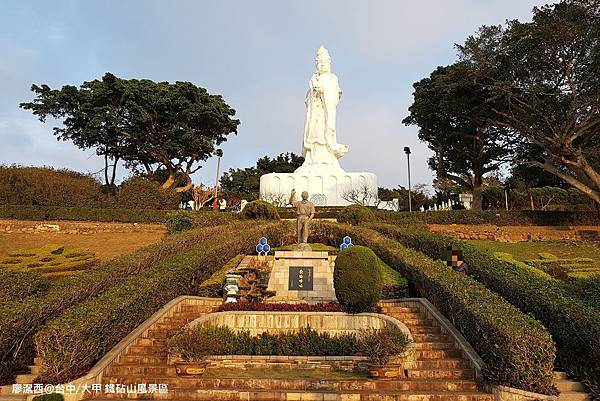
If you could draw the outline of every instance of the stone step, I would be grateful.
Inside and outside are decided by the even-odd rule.
[[[178,332],[181,330],[179,329],[170,329],[170,330],[151,328],[153,329],[149,329],[145,337],[151,338],[164,339],[168,339],[170,338]]]
[[[451,349],[447,350],[419,350],[415,351],[415,358],[418,360],[441,359],[454,358],[460,358],[463,354],[457,349]]]
[[[414,343],[425,342],[453,342],[451,337],[447,335],[443,334],[419,334],[411,333],[414,341],[416,342]]]
[[[415,369],[447,369],[451,368],[453,369],[464,368],[468,368],[468,364],[465,360],[458,358],[452,358],[454,359],[432,360],[421,360],[415,361]]]
[[[20,374],[16,376],[15,383],[20,384],[29,384],[33,383],[33,380],[39,375],[33,374]]]
[[[569,391],[565,392],[561,392],[558,397],[558,401],[591,401],[591,397],[586,393],[577,391]]]
[[[119,357],[118,364],[141,365],[147,365],[145,364],[154,365],[167,365],[167,356],[153,356],[131,355],[124,355]]]
[[[411,335],[418,334],[441,334],[441,328],[438,326],[407,326],[411,334]]]
[[[29,369],[31,374],[38,375],[40,374],[40,366],[35,365],[31,365],[27,367]]]
[[[176,368],[172,365],[128,365],[114,364],[107,369],[105,374],[109,376],[125,376],[129,375],[150,376],[157,376],[176,377]]]
[[[384,400],[389,401],[493,401],[493,395],[476,392],[450,392],[446,391],[436,392],[362,392],[356,391],[344,393],[322,392],[317,391],[295,392],[268,390],[238,391],[234,389],[228,390],[207,390],[187,391],[176,389],[170,389],[169,393],[152,395],[144,394],[105,394],[103,399],[95,398],[94,401],[101,401],[119,399],[155,399],[201,401],[246,401],[250,400],[273,401],[378,401]]]
[[[399,306],[383,306],[381,307],[382,313],[392,315],[404,313],[411,313],[420,314],[421,312],[420,308],[407,307]]]
[[[129,347],[129,350],[127,351],[127,355],[154,356],[167,356],[167,349],[163,346],[144,346],[134,345]]]
[[[449,342],[416,342],[415,344],[416,350],[450,350],[455,349],[455,347],[453,343]]]
[[[566,380],[562,379],[564,380],[559,380],[554,383],[556,386],[559,392],[563,393],[564,392],[584,392],[585,388],[583,384],[582,383],[570,380]]]
[[[142,346],[158,346],[163,347],[167,345],[168,339],[160,339],[144,337],[140,337],[136,340],[135,345]]]
[[[425,319],[424,315],[419,312],[402,312],[396,313],[396,312],[392,314],[388,313],[384,313],[391,316],[397,319],[402,321],[407,319],[418,320],[423,320]]]
[[[454,368],[441,369],[414,369],[408,370],[408,379],[453,379],[472,380],[474,377],[474,370],[470,369]]]
[[[336,392],[359,391],[477,391],[475,382],[467,380],[436,379],[380,380],[356,379],[326,380],[295,379],[243,378],[223,378],[159,377],[153,378],[149,376],[141,377],[132,375],[130,376],[112,376],[103,378],[103,384],[121,384],[126,385],[144,383],[157,383],[166,384],[170,388],[186,389],[239,390],[265,390],[269,389],[307,391],[331,391]]]
[[[404,323],[410,330],[411,326],[416,326],[420,327],[425,326],[429,327],[432,326],[437,326],[434,322],[433,320],[427,319],[422,319],[418,318],[420,319],[397,319]],[[392,316],[395,317],[396,319],[396,316]]]
[[[568,379],[566,372],[558,371],[554,371],[553,374],[555,380],[559,380]]]

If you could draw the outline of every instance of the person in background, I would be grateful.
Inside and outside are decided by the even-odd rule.
[[[461,250],[455,248],[451,246],[447,248],[448,253],[447,256],[447,265],[453,268],[455,271],[460,272],[466,275],[469,275],[469,268],[466,262],[464,262]]]
[[[227,207],[227,202],[225,198],[221,198],[219,201],[219,211],[221,212],[225,212]]]
[[[212,205],[213,212],[214,211],[218,211],[218,199],[216,198],[214,198]]]

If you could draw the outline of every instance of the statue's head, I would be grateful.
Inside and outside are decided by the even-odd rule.
[[[331,58],[329,54],[327,49],[322,46],[317,50],[316,65],[316,69],[319,74],[325,73],[331,71]]]
[[[308,200],[309,196],[308,192],[307,191],[303,191],[301,195],[303,200]]]

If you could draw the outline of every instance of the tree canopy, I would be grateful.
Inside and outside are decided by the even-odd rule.
[[[408,125],[419,125],[419,138],[427,144],[435,153],[429,162],[430,168],[437,172],[437,179],[450,179],[473,192],[473,209],[482,209],[482,188],[484,175],[498,170],[502,164],[510,160],[515,142],[507,133],[507,129],[490,122],[492,112],[486,103],[489,93],[489,88],[479,80],[469,63],[459,62],[451,66],[439,67],[428,77],[414,84],[414,102],[409,109],[410,114],[403,122]]]
[[[259,195],[260,183],[260,176],[266,174],[275,172],[280,173],[292,173],[305,162],[303,157],[292,153],[283,153],[273,158],[265,156],[257,160],[255,167],[232,169],[224,173],[220,181],[223,192],[226,196],[232,196],[247,197],[251,199],[257,199]]]
[[[234,119],[235,110],[228,106],[220,95],[213,95],[189,82],[155,82],[150,80],[122,79],[107,72],[101,79],[83,83],[79,88],[67,85],[59,89],[52,89],[47,85],[33,85],[32,90],[37,96],[32,102],[20,103],[22,108],[31,110],[43,123],[48,116],[63,120],[61,125],[53,128],[58,139],[71,141],[81,149],[95,148],[97,154],[105,157],[105,179],[107,184],[113,184],[117,162],[122,159],[127,166],[150,177],[164,177],[161,182],[164,189],[170,189],[176,186],[179,177],[183,176],[185,185],[175,188],[179,192],[186,191],[193,186],[190,175],[202,167],[198,163],[207,159],[215,152],[217,146],[225,141],[230,133],[236,134],[239,120]],[[112,178],[108,178],[109,159],[112,160]]]
[[[471,66],[479,80],[486,83],[491,91],[485,102],[493,113],[492,123],[507,128],[518,137],[522,144],[538,147],[541,151],[532,153],[526,163],[540,168],[558,177],[600,203],[600,3],[596,0],[564,0],[559,3],[534,8],[532,22],[511,21],[505,26],[483,26],[476,35],[467,39],[464,45],[459,46],[460,58]]]

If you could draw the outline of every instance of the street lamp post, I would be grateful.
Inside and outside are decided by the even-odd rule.
[[[407,156],[408,172],[408,194],[409,208],[409,212],[412,212],[411,188],[411,183],[410,162],[410,153],[411,155],[410,147],[406,146],[408,147],[404,147],[404,152],[405,152]]]
[[[217,164],[217,168],[215,184],[214,193],[214,198],[216,198],[218,194],[220,166],[221,157],[223,156],[223,152],[220,148],[215,151],[215,155],[218,157]]]

